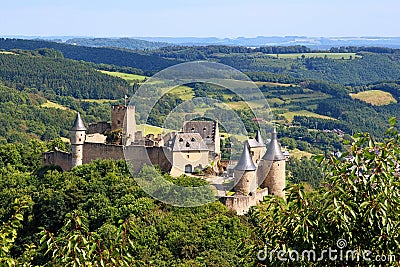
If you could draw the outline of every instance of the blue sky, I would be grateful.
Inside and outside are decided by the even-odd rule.
[[[144,1],[128,0],[71,0],[67,1],[47,0],[9,0],[1,4],[0,15],[0,35],[61,36],[93,36],[98,37],[123,36],[127,37],[140,36],[172,36],[187,37],[191,36],[206,37],[210,36],[223,37],[231,37],[282,36],[295,35],[332,37],[337,36],[400,36],[400,0],[382,0],[378,1],[364,0],[244,0],[151,0]]]

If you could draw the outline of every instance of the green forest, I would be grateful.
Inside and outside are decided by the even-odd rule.
[[[253,208],[247,216],[237,216],[218,201],[196,208],[183,208],[169,206],[149,197],[133,180],[124,161],[98,161],[77,167],[69,172],[63,172],[55,168],[40,168],[40,161],[31,159],[40,157],[39,152],[44,151],[46,144],[34,142],[24,147],[5,145],[0,146],[1,173],[0,196],[3,204],[0,210],[0,217],[3,222],[0,229],[0,262],[2,266],[230,266],[254,266],[258,264],[297,265],[296,254],[291,260],[281,261],[275,257],[268,259],[259,256],[261,251],[281,250],[289,256],[292,249],[299,251],[315,248],[317,254],[326,247],[335,245],[339,238],[346,240],[348,248],[354,249],[358,253],[371,252],[360,260],[348,259],[350,265],[375,266],[369,259],[378,255],[385,255],[391,259],[390,266],[396,264],[399,251],[400,204],[398,170],[400,136],[395,127],[396,121],[392,120],[384,142],[377,142],[368,134],[356,135],[357,141],[352,144],[349,154],[355,157],[355,162],[343,161],[342,157],[316,157],[317,163],[307,167],[320,168],[321,172],[312,174],[324,176],[323,186],[316,186],[314,190],[306,189],[301,180],[288,184],[286,201],[270,195],[260,206]],[[342,266],[343,262],[330,261],[328,257],[317,262],[312,255],[300,264],[304,266]],[[181,185],[192,186],[200,182],[184,176],[173,179],[166,174],[167,179]],[[144,168],[139,176],[155,175],[154,170]],[[312,175],[306,173],[297,167],[294,171],[298,175]]]

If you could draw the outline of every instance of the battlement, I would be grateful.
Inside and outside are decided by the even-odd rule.
[[[249,209],[253,206],[257,205],[262,201],[264,200],[264,197],[268,195],[268,188],[258,190],[251,195],[247,196],[242,195],[224,196],[220,198],[220,201],[230,210],[234,211],[239,215],[243,215],[248,213]]]

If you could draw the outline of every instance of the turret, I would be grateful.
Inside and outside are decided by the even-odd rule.
[[[82,120],[79,111],[75,119],[73,126],[70,131],[70,138],[72,150],[72,168],[76,166],[82,165],[83,155],[83,146],[85,141],[86,135],[86,130],[87,130]]]
[[[274,128],[273,133],[272,131],[271,141],[268,146],[265,154],[262,159],[262,174],[264,179],[261,185],[262,188],[268,188],[269,194],[279,196],[285,199],[285,194],[284,189],[286,186],[286,178],[285,171],[286,159],[281,150],[281,148],[278,142],[276,129]]]
[[[257,183],[255,173],[256,175],[256,167],[253,161],[249,151],[249,146],[247,141],[245,140],[242,154],[240,159],[234,169],[235,183],[234,190],[237,194],[244,195],[252,195],[256,191],[257,187]]]
[[[260,130],[257,130],[256,136],[255,140],[259,143],[263,145],[264,145],[264,142],[261,136],[261,134]]]

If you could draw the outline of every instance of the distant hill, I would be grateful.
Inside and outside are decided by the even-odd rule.
[[[62,96],[72,96],[76,98],[80,98],[101,99],[101,98],[114,99],[122,98],[128,91],[130,87],[127,82],[119,78],[106,75],[98,71],[86,63],[63,58],[60,53],[50,49],[41,49],[34,51],[20,51],[20,54],[4,54],[0,53],[0,80],[7,86],[23,91],[28,90],[32,92],[40,92],[47,96],[57,95]]]
[[[167,59],[159,57],[136,52],[130,50],[126,50],[111,48],[98,48],[65,44],[61,43],[39,40],[6,39],[0,38],[0,49],[10,50],[14,49],[33,50],[43,48],[49,48],[60,51],[62,52],[65,58],[77,60],[81,60],[98,64],[106,64],[136,68],[146,71],[157,71],[178,63],[179,61]]]
[[[164,47],[172,45],[170,43],[162,42],[155,42],[149,41],[130,38],[74,38],[66,41],[67,44],[77,45],[91,47],[107,47],[122,48],[134,50],[155,49]]]
[[[84,37],[62,36],[0,36],[4,38],[47,40],[62,42],[84,46],[97,47],[114,47],[130,49],[153,49],[167,46],[178,45],[202,46],[211,45],[243,46],[248,47],[273,46],[288,46],[303,45],[313,49],[322,49],[327,50],[332,47],[351,46],[372,46],[379,47],[400,48],[400,37],[379,37],[374,36],[356,37],[319,37],[297,36],[268,36],[246,37],[227,38],[209,37],[154,37],[104,38]]]
[[[252,38],[243,37],[233,38],[227,38],[207,37],[203,38],[195,37],[136,37],[134,38],[153,42],[165,42],[177,45],[218,45],[241,46],[253,47],[268,46],[286,46],[303,45],[315,49],[328,49],[332,47],[349,46],[374,46],[383,47],[400,48],[400,37],[317,37],[295,36],[287,36],[283,37],[275,36],[268,37],[264,36],[260,36]]]
[[[12,50],[17,49],[35,50],[43,47],[61,51],[65,58],[81,60],[98,64],[104,64],[141,69],[136,72],[129,73],[151,76],[155,72],[179,63],[198,60],[209,60],[229,65],[243,72],[266,72],[274,74],[288,76],[302,80],[308,79],[323,80],[346,85],[359,85],[400,79],[400,49],[394,49],[378,47],[342,47],[323,52],[311,49],[305,46],[273,46],[261,47],[253,49],[242,46],[172,46],[149,50],[141,50],[135,51],[126,49],[90,47],[35,40],[0,39],[0,49]],[[114,71],[124,71],[121,69],[104,69]],[[280,56],[276,54],[285,54],[285,56]]]

